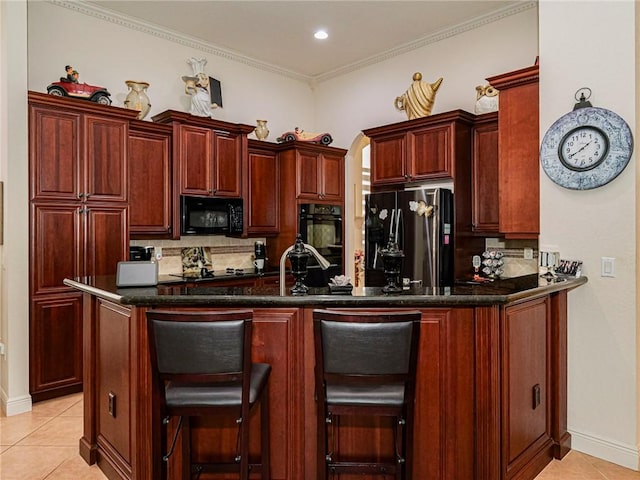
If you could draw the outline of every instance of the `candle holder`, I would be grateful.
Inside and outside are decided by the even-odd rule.
[[[402,285],[400,281],[401,268],[404,255],[395,242],[389,241],[386,248],[381,251],[383,261],[384,273],[387,284],[381,289],[385,293],[397,293],[402,292]]]
[[[311,255],[305,247],[301,235],[297,235],[296,241],[292,250],[287,255],[291,263],[292,269],[292,273],[295,279],[295,284],[290,290],[292,295],[306,295],[308,291],[308,287],[303,282],[307,275],[307,265],[309,258]]]

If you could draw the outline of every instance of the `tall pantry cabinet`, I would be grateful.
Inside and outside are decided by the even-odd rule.
[[[136,111],[103,106],[90,102],[29,92],[30,262],[30,392],[34,401],[82,390],[82,296],[62,284],[63,279],[77,277],[115,273],[117,262],[128,257],[128,179],[127,151],[128,123],[138,115]]]

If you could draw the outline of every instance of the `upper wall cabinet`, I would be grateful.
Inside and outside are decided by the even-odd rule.
[[[279,225],[280,205],[278,192],[280,191],[280,174],[278,157],[275,144],[258,140],[248,139],[248,170],[245,207],[246,229],[248,235],[263,235],[268,236],[277,235],[279,231]]]
[[[498,164],[498,116],[497,111],[477,116],[473,129],[472,160],[472,216],[473,232],[478,234],[497,235],[499,231]]]
[[[460,110],[449,112],[364,130],[363,133],[371,139],[371,182],[373,187],[395,185],[439,179],[454,178],[459,154],[465,155],[468,162],[468,147],[470,140],[470,126],[474,119],[473,114]]]
[[[134,111],[98,105],[91,102],[82,102],[31,92],[29,96],[30,106],[29,112],[30,118],[31,200],[85,201],[90,199],[94,201],[128,201],[127,139],[129,119],[136,117]]]
[[[177,191],[183,195],[226,197],[241,198],[242,192],[244,164],[247,156],[247,134],[253,131],[253,126],[229,123],[191,115],[187,113],[174,111],[167,111],[153,117],[153,122],[172,124],[173,132],[174,185],[177,185]]]
[[[174,201],[173,197],[171,152],[172,144],[172,130],[171,126],[136,120],[130,123],[129,132],[130,234],[133,239],[162,238],[172,239],[174,233],[179,234],[178,230],[173,228],[172,218]]]
[[[297,177],[296,187],[297,198],[321,202],[326,201],[342,202],[344,198],[344,154],[331,151],[319,150],[315,147],[311,148],[304,146],[295,149]],[[284,151],[282,155],[288,155]]]
[[[537,65],[486,79],[490,84],[500,91],[498,122],[499,231],[507,238],[537,239],[539,232],[539,89],[538,85],[539,67]]]

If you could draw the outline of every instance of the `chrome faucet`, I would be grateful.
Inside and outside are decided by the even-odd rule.
[[[285,275],[285,262],[288,254],[295,246],[295,244],[287,248],[283,253],[280,259],[279,269],[280,285],[280,296],[286,296]],[[330,262],[317,251],[314,247],[310,245],[305,243],[304,246],[316,259],[321,268],[325,270],[330,266]]]

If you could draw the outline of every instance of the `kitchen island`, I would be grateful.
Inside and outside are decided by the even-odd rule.
[[[65,279],[65,284],[83,292],[84,430],[79,452],[89,464],[97,463],[109,479],[157,480],[160,417],[152,402],[145,313],[149,309],[252,309],[254,321],[252,359],[273,365],[270,381],[271,478],[275,480],[315,480],[316,442],[312,313],[314,308],[385,309],[420,309],[422,315],[414,431],[414,480],[483,480],[532,479],[554,458],[561,458],[569,451],[571,441],[566,426],[566,368],[567,292],[587,282],[586,277],[549,282],[534,275],[481,284],[466,283],[444,288],[416,288],[387,296],[378,288],[354,289],[353,295],[330,295],[328,289],[311,289],[308,296],[279,295],[279,287],[227,287],[162,284],[155,287],[116,289],[114,276]],[[193,457],[210,460],[218,452],[233,453],[236,439],[234,422],[212,424],[204,421],[193,422]],[[392,444],[386,425],[373,425],[364,420],[341,426],[340,449],[356,454],[362,450],[388,452]],[[181,459],[177,453],[170,464],[170,478],[175,478]],[[257,454],[259,448],[254,435],[251,450]],[[251,417],[252,429],[257,427],[260,419]]]

